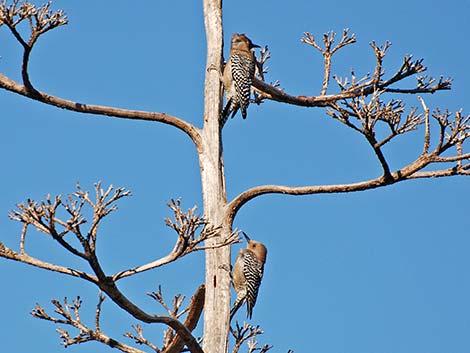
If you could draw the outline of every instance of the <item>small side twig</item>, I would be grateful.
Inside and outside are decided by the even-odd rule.
[[[127,353],[144,353],[141,351],[111,338],[102,332],[99,324],[101,312],[101,307],[105,297],[100,293],[99,300],[97,306],[95,320],[95,328],[91,328],[84,323],[80,316],[80,310],[82,303],[80,297],[75,298],[71,304],[65,297],[62,303],[55,299],[51,301],[55,309],[55,313],[59,315],[57,317],[49,315],[38,303],[31,313],[33,317],[59,324],[70,326],[78,330],[78,332],[74,337],[68,331],[60,326],[57,330],[62,340],[61,344],[66,347],[91,341],[99,342]]]
[[[157,353],[161,353],[162,351],[155,345],[146,339],[143,334],[143,330],[141,326],[137,324],[132,326],[136,333],[136,335],[132,333],[128,332],[125,333],[124,336],[134,340],[135,343],[140,345],[144,345],[150,348]]]
[[[28,68],[30,55],[34,45],[40,36],[49,31],[57,27],[65,25],[68,23],[67,17],[61,9],[54,12],[50,9],[52,2],[50,1],[40,7],[38,7],[28,2],[24,2],[20,4],[18,0],[13,1],[8,7],[6,4],[6,0],[0,2],[0,25],[6,25],[13,35],[23,47],[22,73],[23,83],[27,89],[35,94],[39,93],[34,89],[29,77]],[[23,21],[29,22],[29,39],[23,37],[16,27]]]
[[[189,305],[185,310],[188,314],[185,320],[184,325],[192,332],[196,327],[203,310],[205,298],[205,287],[203,283],[197,290],[191,299]],[[163,353],[177,353],[181,352],[185,344],[184,340],[180,339],[182,338],[175,334],[171,341],[166,346]]]
[[[425,128],[424,142],[423,146],[423,150],[422,155],[428,154],[430,146],[430,127],[429,114],[429,110],[424,101],[421,97],[418,96],[418,99],[422,106],[424,112]]]
[[[99,299],[95,313],[95,328],[97,332],[100,332],[101,330],[100,323],[101,311],[102,305],[104,301],[106,298],[100,290],[99,295]]]
[[[356,42],[355,34],[349,35],[349,29],[344,29],[342,36],[339,42],[335,47],[333,45],[335,41],[336,33],[332,31],[328,32],[323,35],[323,47],[319,45],[316,41],[315,37],[311,34],[307,32],[304,33],[304,37],[300,39],[302,42],[312,46],[316,49],[322,54],[324,61],[324,77],[323,81],[322,88],[320,95],[323,96],[326,94],[328,87],[330,79],[331,71],[331,62],[333,54],[343,47]]]
[[[383,74],[383,60],[389,47],[392,45],[389,41],[386,41],[384,45],[380,46],[376,45],[375,41],[371,41],[369,45],[373,48],[376,58],[376,66],[372,81],[376,89],[381,81]]]
[[[159,267],[174,261],[193,252],[202,250],[219,248],[240,242],[238,235],[239,231],[235,230],[225,237],[221,237],[221,226],[215,226],[211,224],[202,216],[196,213],[197,207],[195,206],[185,212],[181,209],[181,199],[176,200],[172,199],[168,203],[169,208],[173,211],[174,216],[173,219],[167,218],[165,220],[166,224],[176,232],[178,237],[173,248],[169,254],[164,257],[143,265],[130,269],[122,271],[112,276],[114,280],[117,280]],[[219,237],[220,241],[214,245],[209,246],[201,245],[206,239]]]
[[[264,82],[265,80],[265,74],[267,74],[270,68],[266,64],[271,57],[271,53],[268,49],[268,46],[264,46],[260,51],[259,57],[256,58],[256,66],[255,77],[260,80]],[[259,89],[252,85],[252,90],[254,98],[251,103],[259,104],[263,103],[266,97],[262,93]],[[280,84],[279,80],[277,80],[268,84],[272,87],[275,87],[276,89],[280,89]]]
[[[264,353],[273,347],[266,344],[261,347],[258,346],[258,342],[256,341],[256,337],[264,333],[258,326],[254,326],[245,322],[241,327],[237,321],[235,328],[230,327],[230,331],[235,340],[234,349],[233,347],[232,353],[238,353],[243,343],[247,342],[248,352],[251,353],[257,351]]]

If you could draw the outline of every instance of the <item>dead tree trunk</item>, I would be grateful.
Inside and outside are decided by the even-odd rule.
[[[202,135],[203,147],[199,154],[205,217],[213,224],[218,225],[222,223],[225,207],[227,203],[223,167],[221,135],[221,130],[219,126],[219,118],[221,106],[221,86],[218,70],[207,69],[206,73],[204,97],[204,125]],[[206,292],[204,312],[204,352],[209,353],[227,353],[227,337],[229,329],[230,291],[230,277],[227,269],[230,263],[230,246],[206,250]],[[222,5],[221,0],[203,0],[207,45],[207,59],[206,68],[216,68],[220,70],[223,46],[222,15]],[[221,241],[220,236],[226,236],[231,230],[225,225],[219,237],[212,238],[207,241],[208,247]]]

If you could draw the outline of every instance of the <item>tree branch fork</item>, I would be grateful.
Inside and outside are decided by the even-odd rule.
[[[260,54],[258,76],[253,83],[254,103],[261,104],[267,99],[298,106],[327,108],[328,115],[364,137],[382,169],[382,176],[352,184],[296,186],[268,185],[257,186],[244,191],[225,205],[223,225],[214,225],[195,213],[195,208],[182,212],[180,200],[171,200],[168,204],[174,215],[173,219],[166,219],[166,224],[176,232],[177,239],[172,250],[165,257],[110,275],[106,274],[95,252],[101,220],[117,209],[116,202],[131,195],[129,190],[111,187],[102,190],[100,183],[95,184],[95,198],[78,186],[76,191],[66,198],[48,196],[41,202],[29,200],[10,213],[10,218],[23,224],[18,252],[0,243],[0,256],[9,259],[83,279],[94,284],[114,302],[139,320],[149,323],[164,323],[170,327],[165,333],[163,345],[159,347],[145,338],[142,327],[134,326],[135,333],[127,333],[126,337],[157,352],[179,352],[186,345],[191,352],[203,353],[200,343],[191,333],[197,323],[202,310],[204,290],[199,287],[187,309],[181,310],[181,297],[175,297],[172,309],[162,299],[161,289],[151,295],[168,313],[162,316],[148,314],[127,299],[117,286],[117,281],[153,269],[161,267],[193,252],[209,248],[201,245],[205,240],[220,237],[220,242],[210,248],[229,246],[238,241],[238,231],[229,232],[225,238],[219,235],[231,229],[236,214],[244,204],[256,197],[271,193],[295,195],[354,192],[380,187],[411,179],[441,177],[470,174],[470,154],[463,151],[470,133],[470,116],[465,116],[461,111],[454,113],[437,110],[430,112],[423,98],[419,97],[422,113],[413,107],[407,114],[404,102],[396,99],[384,100],[388,95],[403,94],[426,94],[451,89],[451,79],[441,77],[437,79],[423,75],[427,71],[422,59],[415,60],[410,56],[405,57],[401,66],[387,79],[384,74],[383,65],[390,43],[379,46],[374,42],[369,43],[377,61],[373,73],[358,79],[352,71],[350,77],[340,78],[331,73],[332,58],[340,50],[356,42],[356,37],[346,29],[336,44],[336,33],[330,32],[323,35],[321,43],[307,31],[301,41],[323,55],[324,71],[321,89],[317,95],[291,95],[280,88],[279,80],[269,84],[263,79],[268,72],[266,64],[270,56],[267,46]],[[51,1],[41,7],[16,0],[9,5],[3,0],[0,4],[0,26],[6,26],[23,48],[21,84],[0,73],[0,88],[66,110],[111,117],[146,120],[167,124],[183,131],[194,143],[200,155],[206,147],[201,129],[178,117],[162,113],[130,110],[80,103],[50,95],[37,89],[31,81],[28,69],[31,52],[39,37],[52,29],[68,24],[68,19],[62,11],[51,11]],[[81,302],[79,297],[71,303],[66,299],[52,303],[58,316],[50,316],[39,304],[33,311],[33,316],[59,324],[68,325],[78,330],[78,336],[71,337],[67,330],[59,330],[64,345],[77,344],[92,340],[98,341],[125,352],[142,352],[137,349],[106,336],[101,330],[99,323],[104,296],[100,293],[97,307],[94,327],[84,325],[79,314]],[[31,227],[45,234],[71,254],[80,258],[93,270],[88,272],[48,263],[29,255],[26,249],[27,232]],[[424,125],[422,151],[414,161],[397,169],[392,168],[382,148],[399,136],[417,129]],[[231,331],[237,342],[248,342],[261,332],[253,326],[238,326]],[[409,77],[416,77],[416,84],[407,88],[396,88],[395,84]],[[29,37],[24,37],[17,28],[22,23],[29,25]],[[81,211],[88,206],[94,213],[89,223]],[[378,126],[385,127],[389,134],[379,140],[377,136]],[[332,77],[339,89],[337,93],[329,94]],[[258,348],[253,342],[249,350],[266,352],[271,347]],[[73,246],[68,237],[78,240],[79,247]],[[185,323],[178,321],[183,314],[187,314]],[[58,217],[60,212],[66,214],[67,218]]]
[[[77,191],[65,198],[60,195],[53,197],[47,195],[44,201],[39,202],[30,200],[20,204],[9,215],[12,220],[19,221],[23,225],[19,243],[19,251],[15,251],[0,242],[0,257],[18,261],[37,267],[80,278],[92,283],[105,293],[119,306],[137,319],[147,323],[163,323],[169,326],[166,336],[171,335],[174,330],[177,334],[174,339],[167,339],[164,347],[170,347],[165,352],[179,352],[186,344],[191,352],[203,353],[199,341],[190,334],[195,327],[202,311],[204,300],[203,287],[196,292],[196,304],[178,314],[183,299],[179,296],[176,300],[173,311],[167,316],[152,315],[145,312],[130,301],[117,287],[117,281],[124,278],[134,276],[142,272],[160,267],[194,252],[208,249],[203,244],[208,238],[219,237],[221,227],[212,225],[196,212],[196,206],[184,212],[181,207],[181,200],[169,200],[168,205],[173,213],[173,219],[169,218],[165,219],[166,225],[177,233],[175,245],[169,254],[158,260],[110,275],[106,274],[96,252],[96,247],[100,226],[104,218],[117,210],[116,202],[131,195],[129,190],[110,186],[106,189],[102,188],[100,183],[95,183],[94,198],[77,184]],[[27,234],[31,227],[49,237],[72,255],[81,258],[91,267],[92,273],[45,262],[28,254],[27,249]],[[101,333],[98,326],[93,331],[81,324],[78,314],[79,300],[72,305],[65,302],[63,306],[54,301],[54,306],[63,319],[53,321],[39,306],[32,312],[34,316],[58,323],[66,323],[80,330],[78,337],[70,338],[64,331],[60,332],[64,344],[69,345],[94,340],[110,345],[111,344],[126,352],[135,351],[120,344],[115,340],[111,340]],[[238,231],[234,231],[211,248],[227,246],[239,241]],[[151,297],[167,308],[162,298],[161,288],[157,294],[153,293]],[[86,208],[91,208],[92,216],[90,222],[84,216]],[[187,323],[182,323],[178,320],[182,314],[187,314]],[[78,241],[78,247],[71,242],[73,238]],[[73,320],[70,312],[77,312]],[[99,309],[102,302],[100,298]]]

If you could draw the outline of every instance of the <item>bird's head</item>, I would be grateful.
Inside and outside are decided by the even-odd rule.
[[[267,255],[267,249],[264,244],[258,241],[253,240],[244,232],[242,232],[242,233],[247,241],[247,249],[253,252],[262,263],[265,263]]]
[[[252,42],[245,34],[240,34],[236,33],[232,35],[231,45],[233,49],[250,51],[255,48],[259,48],[261,47],[257,45]]]

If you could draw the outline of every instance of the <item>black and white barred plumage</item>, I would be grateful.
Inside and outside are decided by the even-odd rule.
[[[251,86],[255,74],[256,64],[256,60],[253,49],[258,46],[253,44],[250,39],[243,34],[233,34],[229,58],[225,66],[223,76],[223,82],[226,95],[226,104],[221,114],[221,126],[223,126],[230,115],[234,117],[238,110],[241,108],[242,116],[245,120],[247,113],[247,109],[250,100]]]
[[[233,82],[226,94],[227,100],[226,105],[222,113],[222,120],[224,124],[228,118],[230,114],[232,119],[240,108],[244,120],[247,115],[247,109],[250,100],[251,86],[255,71],[255,61],[247,56],[236,53],[230,56],[228,64],[230,69]]]
[[[248,243],[247,248],[240,250],[236,260],[232,274],[233,285],[237,295],[235,302],[231,311],[230,316],[232,318],[236,312],[245,301],[247,305],[247,317],[251,319],[253,310],[256,303],[259,289],[263,277],[264,265],[266,259],[267,251],[266,247],[260,242],[249,240]]]

